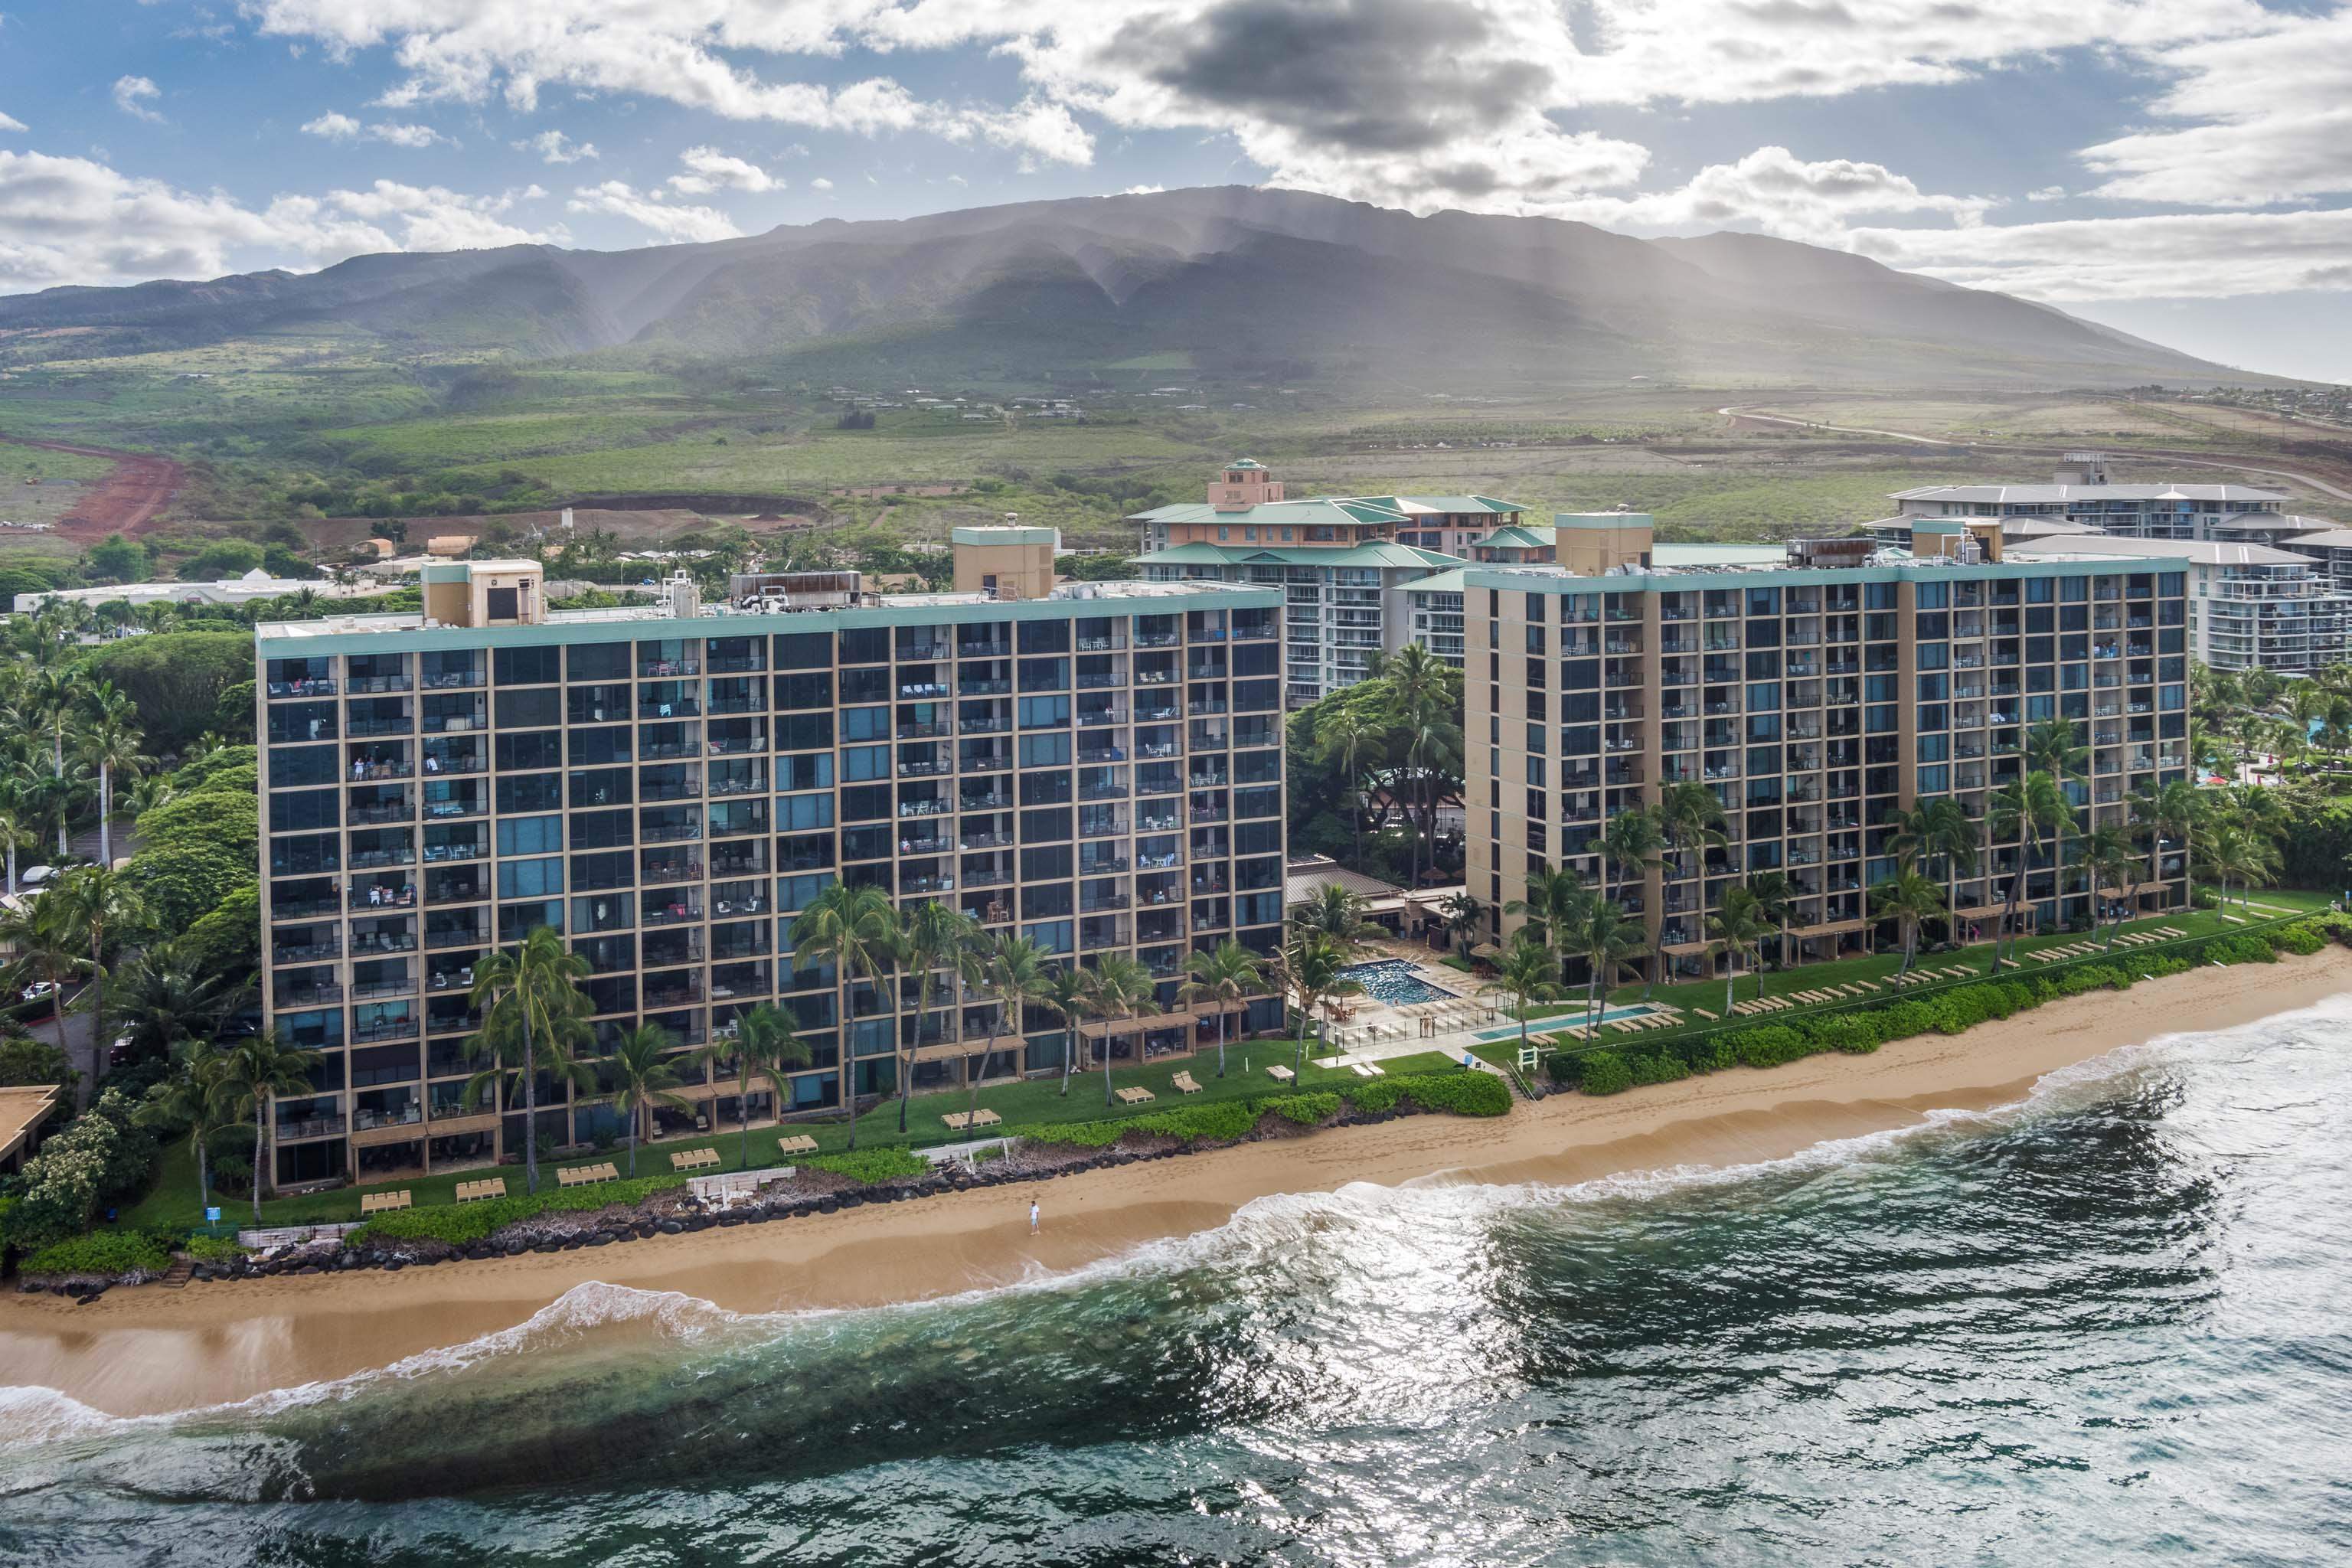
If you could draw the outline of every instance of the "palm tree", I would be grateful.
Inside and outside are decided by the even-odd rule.
[[[961,957],[982,930],[978,922],[950,904],[938,900],[924,900],[898,914],[898,952],[917,979],[914,1043],[901,1047],[899,1058],[899,1133],[907,1134],[915,1050],[919,1047],[929,1012],[933,972]],[[904,1032],[894,1026],[893,1040],[904,1039]]]
[[[1504,914],[1523,919],[1528,926],[1536,929],[1545,942],[1559,950],[1560,976],[1564,984],[1569,955],[1562,934],[1581,920],[1584,908],[1591,897],[1578,873],[1570,867],[1549,867],[1528,875],[1527,898],[1506,902]]]
[[[50,989],[58,1050],[68,1049],[64,1032],[65,986],[80,966],[84,935],[61,917],[67,913],[66,906],[44,895],[26,903],[0,908],[0,947],[11,950],[15,955],[10,966],[11,988],[24,988],[29,976],[47,984]]]
[[[1319,756],[1328,764],[1337,764],[1345,777],[1347,794],[1352,798],[1350,817],[1355,843],[1351,868],[1363,870],[1363,837],[1367,755],[1380,748],[1381,733],[1356,710],[1343,706],[1322,721],[1316,737]]]
[[[1387,683],[1398,732],[1402,732],[1403,768],[1391,774],[1391,792],[1401,789],[1411,845],[1409,892],[1419,889],[1424,819],[1415,816],[1416,798],[1429,792],[1431,770],[1449,749],[1461,744],[1454,690],[1460,676],[1424,647],[1412,643],[1383,662],[1380,677]],[[1435,799],[1426,801],[1427,816],[1433,818]],[[1392,757],[1400,749],[1392,739],[1387,749]]]
[[[77,756],[58,764],[52,773],[28,774],[21,783],[36,820],[53,829],[58,856],[61,859],[69,854],[68,817],[89,782],[89,772]]]
[[[20,776],[0,776],[0,848],[5,848],[5,890],[10,899],[16,897],[19,850],[39,843],[35,826],[38,820],[32,797]]]
[[[1738,958],[1752,951],[1759,953],[1757,995],[1761,998],[1760,944],[1777,931],[1753,892],[1744,885],[1735,885],[1725,890],[1721,906],[1707,918],[1713,949],[1727,955],[1725,1012],[1728,1016],[1732,1008]]]
[[[1945,885],[1953,942],[1958,942],[1957,883],[1961,874],[1975,870],[1979,827],[1958,801],[1947,795],[1918,803],[1911,811],[1898,813],[1886,843],[1887,851],[1902,864],[1918,863],[1923,868],[1929,861],[1942,860],[1946,871]]]
[[[91,986],[93,1030],[100,1043],[107,1042],[105,997],[106,963],[110,932],[117,935],[144,918],[143,902],[124,875],[105,865],[75,868],[60,876],[55,886],[42,895],[42,903],[57,905],[57,919],[86,940]]]
[[[142,737],[137,723],[135,706],[109,682],[101,681],[87,700],[88,718],[79,742],[79,759],[98,773],[101,866],[112,867],[110,827],[113,813],[113,788],[116,776],[133,777],[154,761],[139,751]]]
[[[2200,824],[2205,812],[2205,797],[2189,779],[2176,779],[2153,791],[2144,789],[2134,795],[2133,814],[2148,840],[2148,881],[2161,881],[2161,847],[2168,842],[2187,847]]]
[[[201,1207],[210,1207],[209,1139],[231,1121],[230,1106],[220,1087],[225,1063],[223,1056],[209,1043],[197,1042],[173,1060],[172,1075],[151,1086],[143,1101],[133,1112],[133,1120],[142,1125],[166,1131],[186,1130],[198,1169]]]
[[[1186,969],[1190,977],[1179,989],[1178,997],[1188,1004],[1208,1002],[1216,1006],[1219,1078],[1226,1077],[1225,1017],[1231,1008],[1264,987],[1265,968],[1255,953],[1230,936],[1213,950],[1193,950],[1187,954]]]
[[[1592,847],[1604,866],[1603,889],[1608,897],[1622,900],[1624,881],[1633,874],[1657,867],[1666,842],[1655,811],[1644,806],[1622,811],[1612,817]]]
[[[677,1046],[676,1037],[659,1024],[642,1024],[619,1035],[610,1058],[613,1102],[627,1120],[630,1178],[635,1178],[636,1152],[642,1130],[656,1105],[682,1110],[690,1109],[687,1100],[671,1091],[683,1083],[669,1055]],[[745,1149],[748,1163],[748,1124]]]
[[[1087,1015],[1086,973],[1066,962],[1047,973],[1043,988],[1032,998],[1035,1005],[1054,1013],[1064,1024],[1065,1058],[1060,1094],[1066,1099],[1076,1059],[1080,1026]]]
[[[2105,921],[2098,908],[2100,889],[2109,885],[2124,889],[2124,908],[2128,909],[2141,863],[2126,829],[2116,826],[2104,826],[2094,828],[2082,841],[2081,864],[2089,876],[2094,902],[2095,927]],[[2109,951],[2125,918],[2121,911],[2109,923],[2105,948]]]
[[[310,1076],[323,1059],[319,1052],[292,1047],[273,1035],[257,1034],[243,1038],[221,1055],[216,1091],[239,1112],[250,1110],[255,1130],[253,1199],[254,1225],[260,1226],[262,1195],[265,1186],[274,1184],[270,1173],[274,1167],[268,1142],[270,1103],[278,1095],[306,1093],[313,1087]]]
[[[1686,880],[1690,874],[1685,852],[1694,846],[1701,850],[1727,843],[1727,820],[1721,800],[1711,787],[1696,780],[1663,784],[1656,807],[1660,827],[1675,868],[1675,880]],[[1644,988],[1645,1000],[1663,972],[1665,925],[1663,908],[1655,923],[1656,934],[1652,968]]]
[[[840,1027],[839,1084],[841,1103],[849,1121],[849,1148],[856,1149],[857,1115],[853,1085],[853,1034],[848,997],[852,984],[859,976],[876,980],[895,964],[898,926],[890,898],[873,883],[854,887],[837,881],[827,885],[794,919],[790,933],[795,966],[803,969],[828,964],[835,971]]]
[[[2046,772],[2037,771],[2005,784],[1993,793],[1988,822],[1990,830],[1995,838],[2018,841],[2017,858],[2005,900],[2003,928],[2012,956],[2018,937],[2017,919],[2025,877],[2032,859],[2062,838],[2074,824],[2073,811],[2055,780]],[[2000,934],[1997,932],[1990,972],[1997,974],[2002,961]]]
[[[1021,1036],[1025,1005],[1041,998],[1051,989],[1054,980],[1046,950],[1033,939],[1003,933],[982,938],[972,952],[975,982],[995,995],[999,1009],[995,1031],[1017,1037]],[[979,1084],[985,1072],[987,1055],[984,1047],[978,1074],[973,1072],[967,1058],[968,1118],[976,1111]]]
[[[1157,984],[1141,963],[1124,953],[1111,952],[1102,955],[1093,968],[1083,972],[1083,992],[1087,1011],[1107,1021],[1129,1019],[1139,1016],[1153,1000]],[[1111,1068],[1111,1035],[1107,1031],[1103,1043],[1103,1061],[1107,1108],[1114,1102]]]
[[[1871,889],[1871,900],[1880,917],[1897,920],[1904,953],[1896,975],[1909,973],[1915,961],[1919,930],[1923,922],[1947,911],[1944,896],[1937,885],[1906,865],[1892,879],[1879,884]]]
[[[2062,782],[2084,778],[2089,754],[2088,748],[2078,741],[2074,721],[2055,717],[2036,722],[2027,731],[2021,750],[2022,765],[2028,772],[2041,771]]]
[[[485,1090],[496,1095],[509,1077],[520,1080],[527,1193],[535,1194],[538,1175],[537,1080],[544,1071],[562,1082],[593,1081],[593,1072],[578,1060],[578,1047],[593,1037],[585,1015],[587,1001],[577,984],[591,972],[587,958],[565,950],[561,936],[547,926],[533,928],[515,948],[493,951],[477,962],[470,1000],[481,1017],[480,1026],[461,1043],[466,1058],[488,1063],[467,1081],[463,1098],[469,1108],[479,1103]]]
[[[158,942],[121,966],[111,1008],[119,1035],[129,1041],[135,1058],[160,1058],[176,1052],[184,1042],[208,1035],[250,993],[250,983],[231,986],[226,976],[200,974],[186,965],[173,943]]]
[[[1481,992],[1499,993],[1511,998],[1513,1014],[1518,1023],[1521,1060],[1528,1047],[1528,1013],[1535,1003],[1554,1000],[1566,994],[1566,989],[1556,978],[1559,972],[1557,957],[1531,926],[1522,926],[1514,932],[1507,944],[1494,955],[1498,973],[1480,987]]]
[[[1291,914],[1292,924],[1302,928],[1319,931],[1331,937],[1352,957],[1365,942],[1387,935],[1384,930],[1363,914],[1363,900],[1352,890],[1335,882],[1327,882],[1307,901]]]
[[[742,1142],[742,1166],[750,1167],[749,1144],[750,1097],[754,1083],[764,1077],[775,1097],[777,1116],[782,1117],[787,1069],[810,1065],[814,1056],[809,1046],[793,1033],[791,1020],[772,1005],[761,1002],[738,1014],[734,1039],[712,1042],[697,1055],[701,1062],[731,1063],[737,1077],[739,1113]],[[847,1044],[845,1029],[843,1043],[845,1055]]]
[[[1297,931],[1282,953],[1282,969],[1287,993],[1295,998],[1300,1017],[1297,1043],[1297,1067],[1305,1065],[1307,1025],[1317,1010],[1331,998],[1360,993],[1361,985],[1342,973],[1348,956],[1327,934],[1310,930]]]
[[[1745,886],[1755,900],[1759,909],[1780,938],[1777,952],[1784,968],[1788,961],[1786,926],[1790,918],[1798,893],[1796,887],[1784,873],[1775,870],[1755,872],[1746,879]],[[1759,952],[1759,970],[1762,968],[1761,955]]]
[[[1444,921],[1450,945],[1456,957],[1465,956],[1469,938],[1484,926],[1486,909],[1475,897],[1463,891],[1451,894],[1437,906]]]
[[[1584,900],[1575,921],[1555,937],[1564,952],[1584,959],[1588,965],[1586,1035],[1589,1039],[1602,1009],[1607,991],[1620,973],[1646,946],[1646,935],[1639,922],[1627,917],[1613,900],[1603,898]]]

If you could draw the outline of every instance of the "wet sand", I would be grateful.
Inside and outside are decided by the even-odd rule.
[[[0,1385],[47,1386],[113,1415],[152,1414],[215,1404],[367,1370],[510,1327],[585,1280],[686,1293],[738,1311],[868,1306],[930,1297],[1060,1271],[1222,1224],[1246,1202],[1269,1194],[1423,1180],[1570,1184],[1618,1173],[1774,1160],[1823,1142],[1911,1125],[1934,1109],[1977,1110],[2018,1100],[2044,1074],[2166,1034],[2224,1029],[2352,992],[2352,952],[2332,947],[2311,958],[2207,970],[2063,1001],[1959,1035],[1898,1041],[1868,1057],[1824,1055],[1767,1071],[1740,1068],[1601,1100],[1559,1095],[1489,1122],[1433,1115],[903,1205],[574,1251],[380,1273],[118,1289],[85,1307],[49,1296],[0,1296]],[[1028,1234],[1027,1205],[1041,1202],[1043,1232]]]

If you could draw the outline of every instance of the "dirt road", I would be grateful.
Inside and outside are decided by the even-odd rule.
[[[111,459],[116,465],[108,476],[89,487],[58,526],[56,536],[87,545],[117,532],[133,538],[152,531],[183,481],[185,473],[181,464],[162,457],[74,444],[2,436],[10,444],[39,449]]]

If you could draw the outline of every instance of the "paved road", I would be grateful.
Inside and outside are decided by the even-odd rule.
[[[1734,405],[1717,409],[1722,416],[1832,432],[1873,437],[1941,447],[2007,451],[2036,455],[2059,456],[2076,447],[2042,446],[1998,442],[1963,442],[1875,428],[1846,426],[1777,415],[1752,406]],[[2161,450],[2143,451],[2124,448],[2117,455],[2139,458],[2155,458],[2169,463],[2288,479],[2343,500],[2352,501],[2352,490],[2306,473],[2243,462],[2192,458]]]

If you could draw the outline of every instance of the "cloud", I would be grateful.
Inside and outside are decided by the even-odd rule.
[[[152,80],[143,76],[124,75],[116,80],[111,89],[112,99],[119,110],[139,119],[160,123],[164,117],[146,106],[148,100],[160,100],[161,90]]]
[[[674,192],[699,195],[725,188],[761,194],[784,188],[785,184],[747,160],[724,153],[715,147],[700,145],[686,149],[678,157],[687,173],[671,176],[667,184]]]
[[[555,165],[597,159],[600,155],[593,142],[572,142],[561,130],[551,129],[509,144],[518,151],[536,152],[546,164]]]
[[[209,279],[246,267],[270,265],[316,267],[366,252],[568,239],[561,226],[534,232],[502,219],[510,198],[471,196],[437,187],[413,187],[381,181],[368,190],[277,196],[262,208],[244,205],[217,192],[191,193],[155,180],[131,177],[92,159],[0,151],[0,289],[141,281],[157,278]]]
[[[362,137],[415,150],[448,140],[435,130],[423,125],[386,122],[363,124],[352,117],[331,110],[299,126],[303,133],[340,142],[351,142]]]
[[[735,237],[741,233],[726,215],[708,205],[679,205],[665,201],[658,192],[639,192],[625,182],[614,180],[577,189],[566,206],[572,213],[611,215],[632,220],[669,241],[702,241]]]
[[[1996,202],[1989,198],[1924,194],[1912,180],[1877,163],[1848,160],[1802,161],[1782,146],[1759,148],[1735,163],[1708,165],[1679,189],[1629,197],[1596,197],[1569,205],[1564,213],[1613,227],[1643,232],[1692,232],[1740,226],[1817,244],[1840,244],[1858,215],[1940,214],[1961,225],[1974,225]]]
[[[2042,203],[2065,199],[2068,194],[2064,185],[2053,184],[2028,191],[2025,199],[2030,202]]]
[[[831,192],[835,187],[834,182],[827,178],[821,176],[813,179],[810,183],[813,189],[822,192]]]
[[[2220,206],[2261,205],[2352,192],[2352,104],[2345,100],[2345,83],[2352,79],[2352,9],[2339,8],[2324,15],[2279,16],[2268,30],[2252,35],[2196,40],[2147,51],[2147,65],[2175,79],[2150,106],[2159,120],[2198,122],[2137,131],[2083,150],[2084,163],[2110,178],[2090,194],[2106,198]]]
[[[1154,195],[1163,193],[1167,187],[1160,184],[1135,184],[1124,188],[1120,194],[1127,195]]]
[[[2223,212],[2069,220],[1958,229],[1860,228],[1850,237],[1853,248],[1888,264],[1972,287],[1995,289],[2058,302],[2174,297],[2225,298],[2346,286],[2344,257],[2352,253],[2352,210],[2313,210],[2273,214]]]
[[[29,129],[25,123],[4,112],[0,112],[0,132],[23,132]]]

